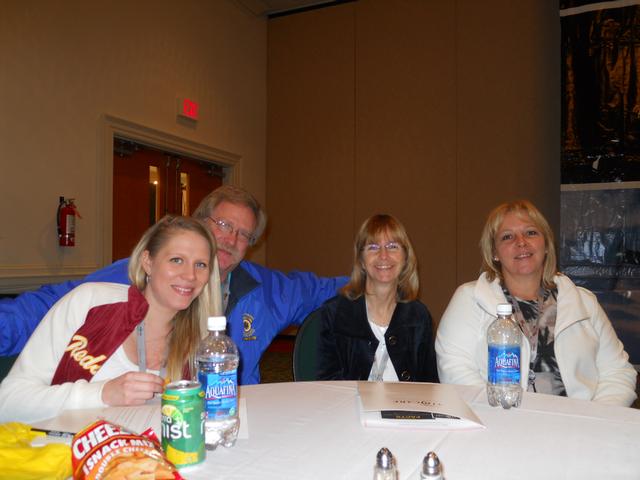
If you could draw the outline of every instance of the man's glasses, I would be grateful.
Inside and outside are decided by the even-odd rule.
[[[255,240],[254,235],[242,229],[238,229],[230,222],[225,220],[212,218],[213,217],[207,217],[207,219],[213,222],[219,230],[226,235],[232,235],[233,233],[237,233],[239,239],[251,245]]]
[[[398,242],[392,241],[382,245],[376,243],[372,243],[366,244],[363,248],[364,251],[368,253],[379,253],[383,249],[390,253],[395,253],[400,251],[402,247]]]

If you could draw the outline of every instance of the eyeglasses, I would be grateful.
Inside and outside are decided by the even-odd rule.
[[[240,229],[236,228],[231,222],[225,220],[212,218],[213,217],[207,217],[207,219],[212,221],[220,231],[226,235],[231,235],[237,233],[239,239],[249,244],[253,244],[256,238],[250,233],[245,230]]]
[[[392,241],[382,245],[376,243],[372,243],[366,244],[363,248],[364,251],[368,253],[379,253],[383,248],[389,253],[394,253],[399,252],[402,247],[398,242]]]

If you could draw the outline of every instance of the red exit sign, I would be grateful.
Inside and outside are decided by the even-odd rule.
[[[191,99],[183,98],[178,98],[178,115],[194,120],[198,120],[199,110],[199,104]]]

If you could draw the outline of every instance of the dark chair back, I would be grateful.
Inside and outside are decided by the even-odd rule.
[[[320,317],[319,309],[309,314],[298,331],[295,342],[293,354],[293,371],[294,381],[312,381],[316,380],[317,351],[317,342],[320,330]]]
[[[0,357],[0,383],[9,372],[13,365],[13,364],[17,358],[17,355],[15,356]]]

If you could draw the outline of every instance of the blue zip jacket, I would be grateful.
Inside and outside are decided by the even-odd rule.
[[[335,294],[347,281],[347,277],[323,278],[307,272],[292,272],[288,274],[266,268],[244,260],[231,274],[230,294],[226,311],[228,326],[227,331],[237,345],[240,353],[239,383],[244,385],[260,383],[259,363],[261,356],[278,333],[287,326],[301,324],[306,316]],[[16,355],[21,351],[29,337],[40,321],[55,302],[79,284],[87,282],[109,282],[130,284],[127,273],[128,258],[118,261],[79,280],[44,286],[34,292],[27,292],[13,299],[0,299],[0,356]]]

